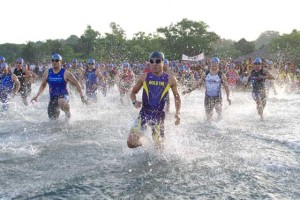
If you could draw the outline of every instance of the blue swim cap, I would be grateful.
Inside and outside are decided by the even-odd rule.
[[[56,60],[54,59],[62,60],[62,57],[58,54],[54,54],[52,55],[52,59]]]
[[[1,56],[0,57],[0,61],[5,61],[5,57]]]
[[[95,64],[95,60],[91,58],[88,60],[88,64],[92,63]]]
[[[163,53],[158,51],[155,51],[151,53],[149,59],[158,58],[164,60],[164,54]]]
[[[122,67],[130,67],[130,64],[128,62],[124,62],[122,65]]]
[[[254,61],[253,63],[256,65],[262,64],[262,62],[261,58],[257,57]]]
[[[6,68],[7,66],[8,68],[8,64],[6,63],[2,63],[1,66],[2,69]]]
[[[164,59],[164,64],[169,64],[169,61],[166,59]]]
[[[179,67],[179,71],[183,71],[181,72],[186,71],[186,67],[187,66],[183,65]]]
[[[22,58],[18,58],[16,62],[18,62],[22,64],[23,64],[24,60]]]
[[[213,57],[211,60],[212,63],[220,63],[220,59],[217,57]]]
[[[77,63],[78,62],[77,59],[73,59],[72,63]]]

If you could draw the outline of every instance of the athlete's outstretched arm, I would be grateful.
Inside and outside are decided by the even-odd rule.
[[[133,87],[130,93],[130,98],[135,107],[137,108],[141,107],[142,104],[143,103],[136,100],[136,95],[142,87],[143,86],[143,82],[145,81],[147,74],[143,74],[143,76],[142,74],[136,83]]]
[[[99,78],[101,78],[102,81],[105,81],[105,78],[104,77],[98,69],[96,72],[96,73]]]
[[[10,75],[12,76],[12,79],[14,83],[14,90],[13,95],[16,95],[20,88],[20,83],[16,75],[14,74]]]
[[[27,78],[31,78],[33,75],[32,76],[33,71],[32,74],[27,68],[23,68],[25,73],[25,76],[23,77]]]
[[[188,93],[190,93],[199,87],[200,89],[201,87],[201,86],[204,82],[204,76],[205,75],[201,76],[200,80],[192,87],[182,92],[183,96],[184,95]]]
[[[265,79],[270,79],[271,80],[275,79],[273,75],[268,71],[265,71],[264,78]]]
[[[225,75],[226,74],[222,74],[221,79],[222,77],[222,84],[225,90],[226,95],[228,103],[230,104],[228,105],[231,105],[231,101],[229,97],[230,93],[229,88],[227,83],[227,79]]]
[[[85,98],[84,97],[81,86],[80,85],[80,84],[74,76],[70,71],[65,71],[66,74],[65,79],[66,81],[70,81],[77,89],[78,93],[79,93],[81,98]]]
[[[176,111],[175,116],[176,122],[175,120],[175,125],[178,125],[180,122],[180,116],[181,102],[180,93],[179,95],[177,83],[176,79],[172,76],[170,76],[170,86],[172,90],[174,96],[175,106]]]

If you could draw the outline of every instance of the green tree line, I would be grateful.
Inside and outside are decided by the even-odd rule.
[[[0,55],[4,56],[8,62],[14,62],[19,56],[29,63],[44,62],[49,61],[49,55],[56,53],[60,53],[65,61],[69,61],[75,58],[83,61],[91,57],[102,62],[121,62],[125,60],[132,62],[137,61],[144,62],[148,57],[149,53],[155,50],[159,50],[165,53],[166,58],[170,60],[180,60],[182,55],[194,56],[203,53],[207,56],[217,56],[227,59],[234,59],[254,52],[257,50],[265,49],[270,55],[271,59],[280,59],[300,62],[297,56],[300,52],[300,32],[294,29],[291,34],[280,35],[277,31],[267,31],[261,34],[256,41],[248,41],[243,38],[236,42],[231,40],[223,39],[215,33],[208,31],[209,26],[205,23],[201,21],[195,21],[183,19],[179,22],[165,27],[161,27],[153,34],[148,34],[144,32],[138,32],[130,39],[126,39],[126,32],[119,25],[114,22],[110,23],[111,33],[105,33],[103,36],[89,25],[81,36],[72,35],[65,39],[50,39],[34,42],[30,41],[25,44],[14,44],[6,43],[0,45]]]

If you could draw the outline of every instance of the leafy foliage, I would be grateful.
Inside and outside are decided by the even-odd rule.
[[[279,37],[271,42],[269,48],[271,52],[275,53],[285,61],[291,61],[295,62],[300,63],[300,57],[299,59],[300,51],[300,31],[294,30],[293,30],[291,34],[285,34]]]
[[[235,43],[234,42],[234,47],[243,54],[247,54],[252,52],[256,49],[255,48],[254,42],[248,42],[246,39],[242,38],[242,39]]]
[[[172,24],[168,27],[160,28],[157,30],[160,35],[161,33],[164,39],[165,37],[164,43],[165,49],[173,54],[169,55],[170,59],[180,59],[182,53],[192,56],[203,52],[209,55],[213,50],[211,46],[211,43],[219,39],[219,37],[216,33],[207,31],[208,26],[203,22],[197,22],[186,19],[183,20],[174,25]]]
[[[229,59],[229,60],[233,58],[239,57],[239,56],[243,55],[242,52],[235,48],[234,44],[236,43],[232,40],[220,39],[218,40],[212,44],[213,52],[213,56],[217,56],[221,58]]]
[[[291,34],[287,34],[280,36],[278,32],[272,31],[266,31],[262,33],[256,41],[248,41],[243,38],[237,42],[220,38],[216,33],[208,31],[209,26],[200,20],[200,22],[184,19],[179,22],[168,26],[158,28],[156,33],[150,34],[143,32],[135,33],[132,39],[127,39],[125,31],[120,26],[114,22],[110,23],[111,32],[103,35],[96,31],[89,25],[81,36],[71,35],[66,40],[51,39],[35,42],[30,41],[25,44],[0,44],[0,55],[5,56],[8,62],[12,62],[19,57],[23,57],[25,61],[30,63],[39,62],[48,62],[52,53],[60,53],[65,61],[71,61],[74,57],[84,62],[89,58],[93,58],[100,62],[109,62],[119,63],[125,61],[138,61],[142,62],[146,60],[151,52],[156,50],[164,52],[166,57],[171,60],[180,60],[183,53],[189,56],[194,56],[203,53],[207,56],[216,56],[227,59],[233,59],[245,55],[256,54],[260,52],[255,50],[267,49],[271,53],[280,57],[284,57],[285,60],[294,60],[300,62],[298,56],[300,53],[300,32],[294,29]]]
[[[280,36],[279,32],[275,31],[266,31],[262,33],[261,33],[259,37],[258,37],[256,41],[254,41],[255,47],[256,50],[261,49],[266,46],[270,43],[275,39],[279,37]]]

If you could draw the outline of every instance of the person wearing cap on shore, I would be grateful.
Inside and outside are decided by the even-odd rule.
[[[14,98],[14,97],[18,92],[20,88],[20,83],[16,75],[12,73],[11,74],[10,68],[7,63],[3,62],[0,66],[2,73],[1,71],[0,78],[0,101],[2,104],[2,110],[4,111],[8,111],[9,106],[8,101],[9,103],[10,98]]]
[[[135,79],[133,71],[130,69],[130,65],[128,62],[124,62],[123,64],[122,62],[122,70],[120,71],[119,78],[119,84],[118,84],[120,96],[120,101],[123,105],[125,98],[126,95],[128,100],[129,93],[134,83]]]
[[[170,66],[169,60],[168,59],[164,59],[163,63],[164,61],[164,66],[163,67],[164,73],[167,73],[173,75],[173,74],[170,70],[169,68]]]
[[[27,106],[29,105],[28,98],[30,96],[31,92],[31,80],[32,75],[25,64],[23,59],[22,58],[18,58],[16,62],[16,68],[15,68],[13,73],[16,75],[20,83],[20,88],[19,92],[21,95],[23,103]]]
[[[118,78],[118,74],[119,74],[117,66],[115,66],[115,65],[111,63],[112,64],[106,65],[106,71],[107,69],[109,79],[107,79],[108,88],[108,92],[111,92],[114,88],[114,87],[117,82]],[[105,67],[105,64],[101,64],[104,65]]]
[[[79,81],[81,76],[82,76],[83,70],[83,69],[78,62],[78,60],[77,59],[73,59],[71,65],[71,66],[68,70],[73,74],[77,81]]]
[[[261,120],[263,120],[264,119],[263,112],[266,105],[267,98],[266,91],[266,87],[265,80],[267,79],[272,80],[275,78],[265,69],[263,69],[262,64],[262,59],[258,57],[254,60],[252,70],[249,76],[248,81],[248,85],[251,81],[252,89],[252,96],[254,100],[256,103],[257,110]]]
[[[80,82],[83,71],[83,69],[80,65],[80,64],[77,59],[73,59],[71,65],[71,67],[67,70],[69,71],[73,74],[75,78],[81,85],[82,86],[81,82]],[[73,95],[77,95],[77,91],[76,87],[75,87],[72,85],[70,85],[70,93]],[[83,90],[83,87],[82,88]]]
[[[1,56],[0,57],[0,74],[1,74],[3,70],[1,66],[3,62],[4,64],[5,61],[5,57]]]
[[[36,101],[42,94],[48,83],[49,87],[50,99],[48,106],[48,116],[50,120],[58,119],[60,113],[60,109],[65,112],[67,118],[70,118],[71,114],[70,111],[69,98],[69,94],[67,88],[67,83],[70,82],[76,87],[83,103],[87,103],[82,91],[81,86],[72,73],[67,70],[63,69],[61,65],[62,63],[62,57],[58,54],[54,54],[51,59],[52,63],[52,67],[44,72],[42,79],[42,82],[38,91],[37,95],[32,98],[31,102]]]
[[[105,64],[102,64],[96,63],[95,67],[103,77],[103,79],[98,81],[98,87],[100,90],[104,98],[105,97],[106,97],[109,91],[108,89],[109,87],[108,88],[108,83],[111,78]]]
[[[164,135],[164,122],[165,116],[166,96],[171,88],[174,96],[175,106],[176,111],[175,114],[175,125],[178,125],[180,122],[180,114],[181,102],[180,95],[178,91],[176,79],[172,76],[163,72],[163,66],[164,54],[158,51],[155,51],[150,54],[149,60],[150,62],[150,72],[144,74],[139,77],[136,83],[133,87],[130,94],[130,98],[134,107],[137,108],[141,108],[140,112],[138,117],[133,128],[131,129],[127,139],[127,144],[129,148],[134,148],[138,147],[142,145],[141,137],[142,132],[146,129],[147,125],[151,126],[152,130],[152,137],[158,148],[159,147],[163,147]],[[137,94],[143,86],[142,101],[137,101]]]
[[[197,85],[182,92],[183,96],[184,95],[191,92],[202,85],[203,83],[205,86],[205,95],[204,104],[207,121],[210,122],[212,121],[213,111],[215,109],[218,115],[218,119],[222,119],[222,92],[221,94],[222,89],[221,86],[223,85],[229,105],[231,105],[231,101],[229,97],[229,90],[226,75],[219,71],[220,59],[216,57],[211,58],[211,64],[210,69],[203,74],[200,79]]]

